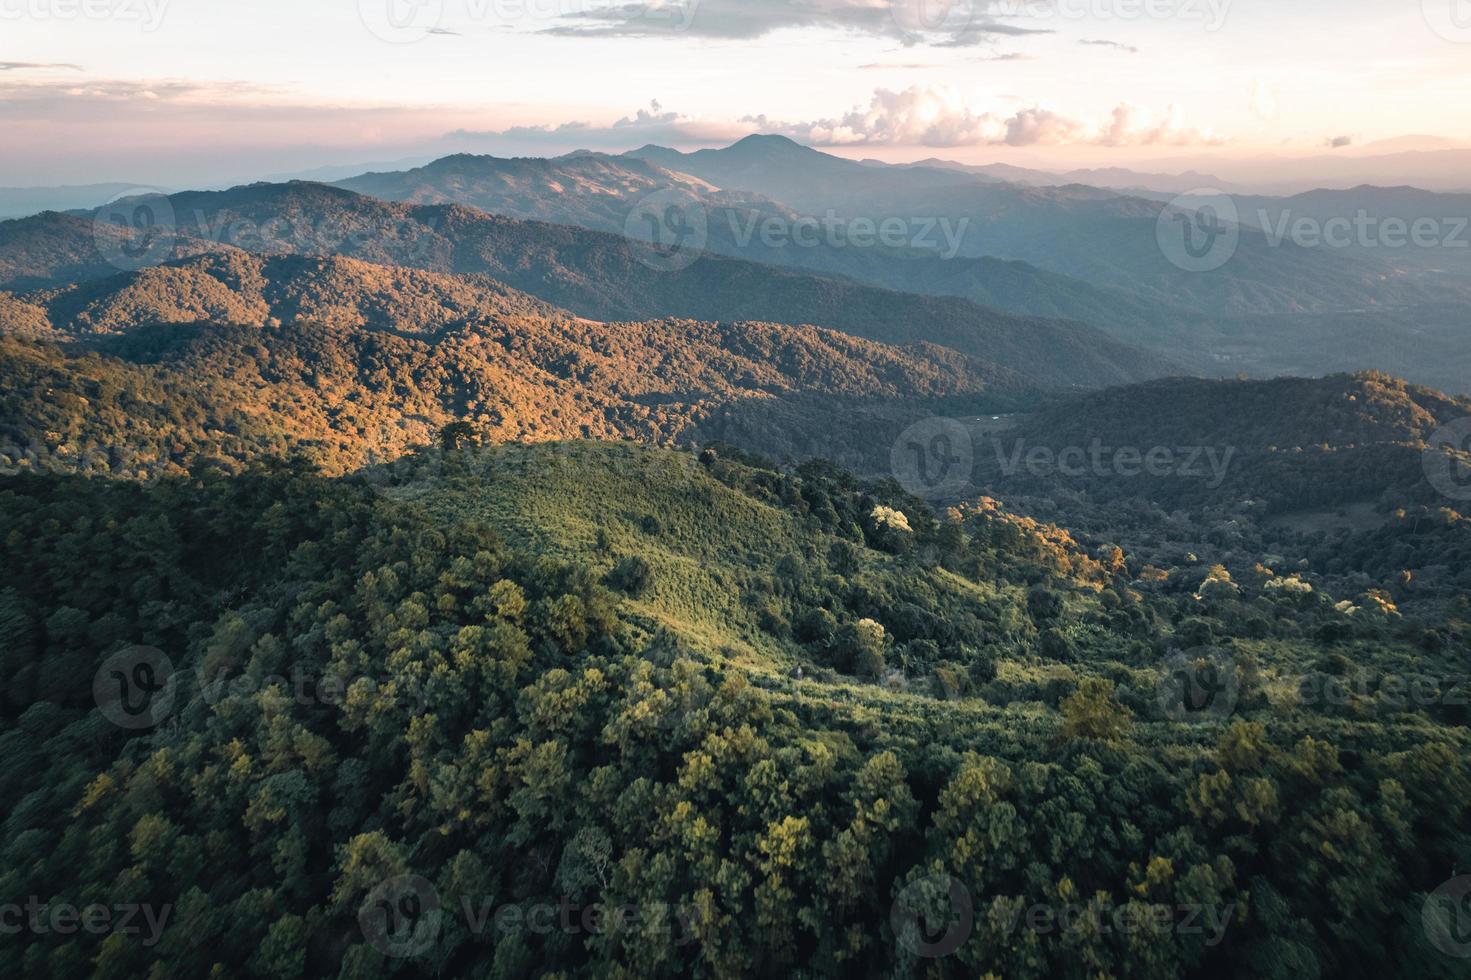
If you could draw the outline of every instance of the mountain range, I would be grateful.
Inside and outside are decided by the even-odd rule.
[[[864,165],[774,138],[749,138],[729,148],[685,154],[652,146],[618,158],[592,154],[538,161],[459,156],[402,173],[365,175],[343,185],[395,200],[466,204],[521,217],[547,216],[591,229],[638,234],[639,204],[654,195],[707,216],[706,248],[713,252],[849,278],[902,291],[958,296],[1011,313],[1081,320],[1109,332],[1116,340],[1160,352],[1196,373],[1295,373],[1318,357],[1322,370],[1352,370],[1381,357],[1412,378],[1462,391],[1464,355],[1435,310],[1463,303],[1471,289],[1461,253],[1452,248],[1325,247],[1321,241],[1281,233],[1282,219],[1323,221],[1364,211],[1382,218],[1435,216],[1449,236],[1465,202],[1455,196],[1369,187],[1281,200],[1231,196],[1241,224],[1240,236],[1222,267],[1197,273],[1173,265],[1159,236],[1177,233],[1174,214],[1190,221],[1202,199],[1186,196],[1166,205],[1158,193],[1129,194],[1081,186],[1025,187],[939,167]],[[830,235],[797,244],[793,232],[803,220],[898,220],[913,232],[907,245],[851,247]],[[1357,338],[1342,352],[1318,339],[1340,329]],[[953,254],[933,227],[942,220],[954,235]],[[926,248],[913,243],[927,226]],[[1424,317],[1427,330],[1406,325]]]
[[[16,976],[1197,976],[1459,976],[1426,937],[1471,819],[1470,715],[1458,693],[1471,651],[1471,400],[1417,382],[1469,376],[1457,271],[1269,242],[1269,227],[1236,227],[1237,254],[1213,272],[1171,265],[1159,229],[1204,228],[1211,198],[1173,201],[1089,186],[1023,186],[953,168],[853,163],[769,137],[714,151],[511,161],[464,155],[330,184],[294,181],[126,198],[101,208],[0,221],[0,648],[3,895],[124,900],[164,911],[151,938],[0,929],[0,965]],[[1325,221],[1360,203],[1453,216],[1458,200],[1362,188],[1289,203]],[[854,242],[855,221],[929,214],[940,241]],[[627,926],[573,929],[573,908],[634,909]],[[789,234],[817,207],[839,223],[808,246]],[[1073,922],[1058,936],[1016,924],[1057,908]],[[563,917],[560,929],[504,929],[522,911]],[[1206,908],[1211,931],[1158,924]],[[1105,926],[1125,913],[1155,923],[1147,935]]]
[[[500,217],[458,205],[400,205],[319,184],[260,185],[223,192],[198,192],[169,196],[167,206],[176,218],[165,246],[171,256],[231,248],[306,255],[336,255],[439,272],[484,274],[587,318],[625,320],[672,316],[713,320],[747,320],[824,326],[885,343],[935,342],[1055,385],[1094,385],[1159,376],[1177,370],[1171,362],[1127,346],[1082,323],[1002,314],[961,299],[901,293],[747,261],[707,255],[682,270],[664,271],[647,261],[646,249],[620,236]],[[93,239],[93,224],[77,216],[53,214],[0,225],[0,286],[17,290],[116,272]],[[109,226],[106,237],[125,234]]]

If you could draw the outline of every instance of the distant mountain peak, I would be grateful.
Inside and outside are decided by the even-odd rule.
[[[811,148],[797,142],[786,136],[777,134],[751,134],[731,145],[728,149],[750,148],[757,147],[768,149],[772,148],[810,150]]]

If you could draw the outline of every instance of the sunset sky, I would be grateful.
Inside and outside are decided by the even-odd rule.
[[[653,142],[687,147],[723,143],[753,131],[777,132],[848,155],[1074,167],[1264,154],[1351,153],[1374,141],[1415,133],[1471,141],[1471,0],[977,0],[946,5],[945,0],[688,0],[631,4],[581,0],[4,0],[0,4],[0,186],[119,180],[195,184],[464,150],[510,155],[549,155],[580,148],[622,150]]]

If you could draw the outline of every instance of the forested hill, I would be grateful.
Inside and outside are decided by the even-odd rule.
[[[936,521],[918,501],[819,465],[785,475],[714,449],[700,459],[633,446],[572,444],[426,454],[344,481],[291,471],[136,482],[24,476],[1,479],[5,684],[0,789],[14,802],[0,829],[5,894],[89,897],[99,888],[160,913],[133,934],[0,933],[0,961],[30,976],[486,976],[895,975],[1063,976],[1079,969],[1136,977],[1457,975],[1421,934],[1420,909],[1465,853],[1471,791],[1464,707],[1365,695],[1350,706],[1301,698],[1303,679],[1331,680],[1352,657],[1372,672],[1414,670],[1449,676],[1466,647],[1378,606],[1352,613],[1321,592],[1252,580],[1233,594],[1145,596],[1125,585],[1128,556],[1092,561],[1061,532],[979,507]],[[1183,646],[1228,673],[1230,694],[1196,721],[1169,694]],[[94,697],[93,676],[135,676],[145,662],[153,688],[143,717]],[[575,928],[517,928],[518,923],[570,907]],[[1075,917],[1079,931],[1040,932],[1033,909]],[[591,906],[634,911],[625,923],[580,915]],[[1156,923],[1156,927],[1087,929],[1095,921]]]
[[[705,254],[687,266],[669,269],[648,261],[647,247],[612,234],[500,217],[457,205],[416,206],[386,203],[323,184],[257,184],[223,192],[192,192],[169,196],[168,207],[177,221],[176,234],[160,243],[158,259],[177,254],[229,248],[308,255],[340,255],[374,263],[449,273],[481,273],[583,316],[603,320],[641,320],[669,316],[708,320],[744,320],[824,326],[885,343],[931,342],[1035,376],[1049,385],[1095,387],[1177,373],[1170,361],[1135,349],[1081,323],[1002,314],[963,299],[913,295],[804,272]],[[0,287],[17,291],[107,273],[89,222],[54,214],[0,226]]]
[[[1442,428],[1471,415],[1471,399],[1453,397],[1376,372],[1308,379],[1234,380],[1170,379],[1056,400],[1001,430],[976,434],[977,484],[995,493],[1052,495],[1063,489],[1085,493],[1094,501],[1142,498],[1168,508],[1246,503],[1259,514],[1362,503],[1386,509],[1402,506],[1442,507],[1450,501],[1427,478],[1427,452],[1439,452],[1429,445]],[[1026,452],[1046,452],[1054,460],[1066,451],[1087,461],[1064,472],[1056,466],[1027,467]],[[1151,452],[1158,454],[1151,468],[1142,464]]]
[[[1059,440],[1099,439],[1116,444],[1138,444],[1143,440],[1184,444],[1190,440],[1233,445],[1244,451],[1286,451],[1324,447],[1344,449],[1378,443],[1420,444],[1444,423],[1471,414],[1471,398],[1456,398],[1375,371],[1315,378],[1284,378],[1264,380],[1169,379],[1086,394],[1052,404],[1028,419],[1027,434],[1047,433]]]
[[[749,401],[758,417],[800,403],[800,421],[788,430],[760,429],[761,449],[799,456],[818,445],[830,455],[882,456],[905,422],[932,412],[1007,410],[1031,389],[1020,379],[936,346],[895,349],[822,329],[749,323],[716,324],[668,319],[645,323],[600,324],[555,311],[551,316],[525,312],[439,327],[432,335],[299,320],[256,326],[209,323],[144,325],[82,345],[0,337],[0,403],[4,419],[2,465],[131,477],[178,473],[211,459],[231,472],[262,457],[304,455],[335,474],[433,441],[445,425],[462,421],[483,439],[632,438],[658,443],[700,442],[705,418],[734,402]],[[445,312],[426,303],[420,314]]]
[[[35,293],[0,299],[13,309],[45,317],[45,333],[71,338],[120,333],[142,325],[217,322],[259,326],[305,319],[332,325],[431,337],[446,328],[494,323],[518,316],[563,320],[574,319],[573,315],[482,275],[454,276],[340,258],[285,255],[264,256],[231,250]],[[14,312],[6,320],[23,323]]]

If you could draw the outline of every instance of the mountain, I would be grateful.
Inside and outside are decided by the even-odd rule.
[[[937,168],[874,168],[807,147],[780,135],[752,135],[724,149],[705,149],[687,153],[651,145],[626,153],[623,157],[649,162],[669,171],[691,175],[722,189],[760,194],[808,214],[820,214],[831,206],[850,213],[841,203],[917,188],[938,191],[977,182],[973,176],[960,172]]]
[[[1169,379],[1056,400],[1001,427],[990,426],[978,434],[977,484],[996,494],[1047,494],[1071,487],[1097,500],[1146,499],[1167,507],[1198,507],[1209,502],[1246,502],[1253,521],[1282,511],[1338,507],[1353,503],[1442,506],[1447,498],[1429,483],[1423,457],[1437,429],[1471,416],[1471,397],[1454,397],[1376,372],[1318,378],[1282,378],[1262,381]],[[1049,466],[1037,471],[1025,465],[1025,453],[1045,446],[1056,458],[1070,447],[1088,458],[1071,473]],[[1152,473],[1139,462],[1156,450],[1171,462]],[[1127,465],[1116,465],[1121,449],[1131,457]]]
[[[1151,339],[1152,333],[1175,329],[1191,312],[1159,302],[1145,302],[1125,292],[1105,289],[1020,262],[948,255],[940,235],[931,229],[932,247],[854,246],[842,239],[797,243],[790,234],[769,242],[762,230],[770,220],[783,230],[797,227],[805,217],[787,206],[755,194],[721,191],[699,179],[668,171],[641,160],[584,154],[555,160],[503,159],[486,156],[457,156],[408,172],[364,175],[335,185],[388,200],[416,203],[460,203],[509,217],[549,220],[595,230],[642,236],[644,228],[631,220],[649,197],[702,211],[708,250],[719,254],[846,277],[900,291],[964,298],[1007,313],[1082,321],[1111,331],[1116,338]],[[1208,369],[1210,363],[1201,361],[1191,366]]]
[[[455,157],[454,179],[432,180],[428,172],[375,177],[380,194],[472,204],[516,217],[552,213],[567,223],[622,233],[645,195],[663,192],[707,216],[707,248],[713,252],[832,275],[908,292],[963,298],[1010,313],[1085,321],[1125,343],[1154,350],[1199,374],[1317,374],[1377,367],[1449,390],[1466,390],[1468,357],[1452,319],[1442,314],[1465,302],[1464,254],[1451,249],[1325,248],[1281,236],[1281,218],[1326,221],[1339,214],[1438,216],[1449,236],[1455,215],[1466,211],[1455,197],[1410,191],[1375,193],[1324,192],[1295,199],[1233,197],[1241,223],[1263,233],[1249,235],[1219,271],[1186,273],[1167,262],[1159,244],[1161,203],[1080,188],[1039,188],[1018,199],[1018,188],[980,189],[986,236],[1001,234],[1018,202],[1033,223],[1049,222],[1044,231],[1017,224],[1028,240],[997,243],[998,252],[1023,248],[1032,259],[1082,262],[1069,270],[1094,281],[1054,272],[1025,261],[946,254],[934,247],[853,247],[839,237],[798,243],[790,233],[768,240],[761,231],[772,221],[779,230],[800,227],[802,215],[778,202],[741,191],[742,202],[700,180],[660,170],[638,171],[640,161],[587,155],[568,161],[504,161],[489,157]],[[781,142],[745,144],[748,161],[765,147],[832,170],[831,181],[848,181],[852,163]],[[953,190],[937,206],[963,210],[969,191]],[[1182,197],[1173,202],[1177,210],[1219,200]],[[596,186],[596,194],[564,195],[564,187]],[[1102,222],[1089,209],[1125,209]],[[976,222],[950,224],[974,237]],[[674,167],[685,157],[651,154]]]
[[[1240,188],[1215,176],[1191,170],[1166,174],[1141,172],[1125,168],[1110,167],[1076,169],[1059,174],[1053,182],[1059,185],[1080,184],[1129,192],[1146,191],[1161,193],[1179,194],[1206,188],[1228,193],[1238,193]]]
[[[1131,192],[1146,191],[1154,193],[1178,194],[1205,188],[1234,193],[1242,189],[1214,176],[1191,170],[1175,173],[1149,173],[1118,167],[1077,169],[1061,172],[1032,169],[1003,164],[968,165],[936,158],[930,158],[898,167],[947,169],[965,173],[990,181],[1032,186],[1063,186],[1074,184]]]
[[[919,189],[939,192],[982,182],[976,176],[945,167],[874,167],[812,149],[783,136],[753,135],[723,149],[705,149],[687,153],[651,145],[623,154],[623,158],[650,162],[668,171],[691,175],[723,190],[760,194],[807,214],[820,214],[831,207],[848,214],[865,214],[846,206],[858,201],[881,199],[884,195]]]
[[[1420,276],[1448,274],[1471,279],[1471,193],[1441,193],[1408,186],[1390,187],[1365,185],[1344,189],[1319,189],[1283,198],[1238,196],[1234,199],[1242,221],[1276,238],[1305,242],[1320,250],[1373,258],[1404,273]],[[1311,224],[1298,231],[1302,219],[1311,219]]]
[[[1182,919],[1147,942],[1147,967],[1160,975],[1266,975],[1286,961],[1304,975],[1454,975],[1423,942],[1425,899],[1457,858],[1471,809],[1461,684],[1471,631],[1471,519],[1429,468],[1436,427],[1471,413],[1459,400],[1378,374],[1253,382],[1166,379],[1098,391],[1044,392],[1025,369],[1105,364],[1085,327],[1004,317],[961,300],[917,297],[714,255],[662,272],[644,244],[601,233],[494,216],[460,205],[395,204],[304,183],[170,197],[177,233],[152,236],[56,215],[0,228],[0,253],[25,290],[0,294],[0,622],[1,793],[17,802],[0,825],[9,894],[96,896],[118,885],[157,913],[147,938],[0,933],[0,963],[53,975],[588,976],[1000,974],[1139,973],[1139,935],[1087,925],[1086,915]],[[552,295],[604,310],[658,303],[814,311],[896,337],[941,335],[993,359],[923,342],[900,348],[813,326],[665,317],[609,323],[550,304]],[[969,464],[974,485],[927,503],[904,492],[911,459],[925,475]],[[1085,926],[1054,944],[1015,924],[1054,907]],[[931,912],[937,899],[962,913],[941,933]],[[935,940],[958,943],[948,962],[928,955]],[[563,928],[504,928],[565,916]]]
[[[450,276],[334,258],[236,254],[199,258],[35,295],[27,304],[45,328],[3,341],[0,398],[10,461],[26,460],[29,467],[132,476],[180,471],[202,459],[217,458],[233,469],[265,455],[303,453],[333,473],[396,456],[453,421],[468,420],[485,439],[628,438],[651,442],[699,442],[705,420],[739,409],[767,451],[868,461],[885,458],[900,427],[929,411],[1002,411],[1035,393],[1032,381],[930,344],[898,349],[822,329],[746,322],[707,323],[673,319],[636,323],[601,323],[574,316],[480,276]],[[784,433],[762,418],[793,418]]]
[[[1099,286],[1190,309],[1200,316],[1268,315],[1401,306],[1466,299],[1471,291],[1456,283],[1403,281],[1378,257],[1340,254],[1273,241],[1251,229],[1244,230],[1215,268],[1201,272],[1172,260],[1161,244],[1160,234],[1174,231],[1166,204],[1080,184],[1051,187],[1024,187],[967,179],[964,173],[920,168],[879,170],[772,138],[744,141],[726,150],[692,153],[639,151],[634,155],[703,179],[722,188],[764,194],[813,215],[832,209],[848,217],[926,216],[967,222],[959,255],[1019,260]],[[801,186],[792,183],[793,160],[800,161]]]
[[[619,160],[593,154],[555,159],[521,158],[509,159],[463,154],[443,158],[408,171],[364,174],[336,182],[335,186],[384,200],[419,204],[458,203],[505,216],[573,225],[622,234],[638,201],[656,192],[672,192],[683,200],[697,201],[709,209],[757,200],[754,195],[724,193],[701,180],[668,171],[641,160]]]
[[[23,290],[59,285],[113,275],[121,268],[128,268],[132,254],[147,257],[149,243],[143,236],[130,229],[82,215],[46,212],[30,217],[0,222],[0,289]],[[170,230],[168,247],[155,250],[159,260],[221,250],[222,245],[177,234]]]
[[[648,247],[614,235],[498,217],[460,206],[394,204],[318,184],[253,185],[226,192],[192,192],[170,196],[168,205],[177,218],[177,253],[226,248],[309,255],[336,254],[371,262],[445,272],[483,274],[583,316],[601,320],[642,320],[671,316],[705,320],[746,320],[823,326],[889,344],[936,343],[1057,386],[1093,386],[1178,373],[1172,362],[1140,352],[1080,323],[1004,315],[960,299],[918,296],[706,254],[686,267],[665,271]],[[91,225],[68,216],[43,216],[25,223],[0,223],[0,267],[7,270],[0,287],[56,281],[55,271],[74,277],[107,268],[90,241]]]

